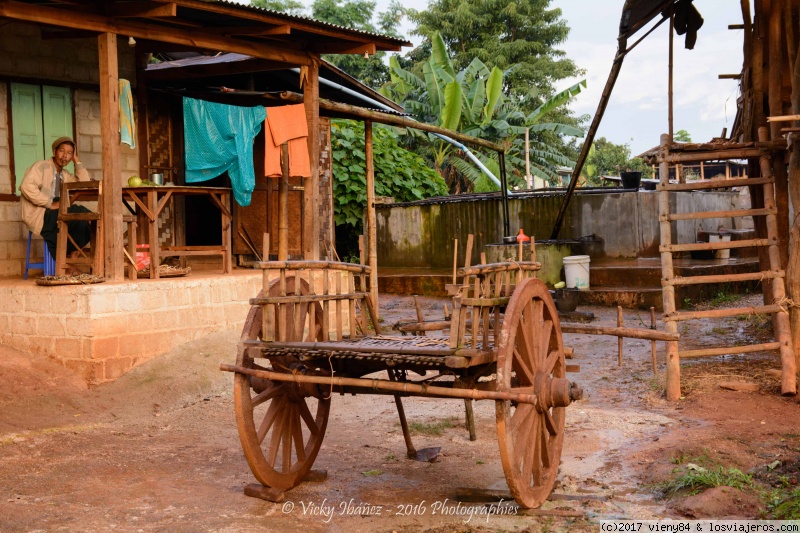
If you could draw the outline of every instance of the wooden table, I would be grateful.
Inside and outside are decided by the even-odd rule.
[[[144,186],[140,187],[123,187],[123,200],[130,213],[138,215],[140,220],[145,221],[150,260],[150,279],[159,279],[159,268],[162,258],[173,256],[197,256],[220,255],[223,261],[223,273],[229,273],[232,268],[232,257],[231,236],[232,216],[228,206],[231,194],[231,188],[184,186]],[[222,241],[220,245],[204,246],[160,246],[158,232],[158,218],[170,199],[177,196],[207,196],[220,211],[222,232]],[[131,206],[128,200],[132,201],[135,206]]]

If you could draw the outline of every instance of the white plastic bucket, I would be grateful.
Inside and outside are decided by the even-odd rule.
[[[714,259],[730,259],[730,248],[726,249],[720,249],[714,251]],[[732,239],[730,235],[718,235],[711,234],[709,237],[709,242],[728,242]]]
[[[588,289],[590,284],[590,256],[586,255],[577,255],[575,256],[568,256],[563,258],[563,263],[565,271],[566,283],[566,288]]]

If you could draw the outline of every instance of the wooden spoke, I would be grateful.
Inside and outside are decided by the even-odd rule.
[[[298,407],[299,413],[306,424],[308,428],[312,435],[316,435],[318,433],[319,429],[316,421],[312,415],[306,403],[302,401],[298,403]]]
[[[238,430],[244,453],[251,470],[258,481],[264,485],[286,491],[299,484],[310,470],[317,456],[326,430],[330,407],[330,400],[302,396],[297,385],[289,382],[276,383],[265,380],[251,380],[248,375],[234,374],[234,403]],[[283,306],[289,323],[283,328],[277,327],[276,338],[280,340],[322,340],[322,307],[317,303]],[[262,339],[262,306],[252,306],[245,323],[241,337],[242,341]],[[290,275],[285,278],[285,290],[287,294],[309,294],[308,284]],[[249,359],[242,343],[236,364],[250,368],[266,368],[265,361]],[[287,373],[290,366],[300,364],[298,360],[286,357],[270,361],[273,370]],[[315,327],[305,335],[310,311],[314,313]],[[280,294],[279,283],[274,283],[268,292],[272,297]],[[271,314],[280,313],[279,306],[265,306]],[[272,322],[279,327],[281,321],[277,315]]]
[[[282,384],[271,383],[269,387],[265,390],[253,397],[251,400],[253,407],[256,407],[260,405],[264,402],[273,398],[281,392]]]
[[[270,464],[275,464],[281,441],[281,436],[284,429],[286,410],[282,408],[278,414],[275,426],[271,434],[268,451],[268,460]]]
[[[262,443],[267,433],[272,426],[279,409],[280,402],[276,401],[271,403],[257,431],[257,438],[259,443]]]
[[[552,374],[556,370],[556,366],[560,359],[560,354],[557,348],[556,350],[551,350],[542,366],[543,371],[548,374]]]
[[[299,410],[294,410],[293,435],[295,452],[298,462],[303,462],[305,459],[305,454],[302,431],[301,420],[299,413]]]
[[[553,418],[551,415],[549,410],[545,410],[543,416],[545,421],[545,425],[549,434],[553,436],[557,435],[558,430],[555,425]]]
[[[549,292],[541,281],[531,278],[523,281],[516,286],[507,306],[497,348],[497,390],[510,390],[517,393],[538,394],[535,387],[548,387],[553,378],[564,378],[565,367],[560,325],[557,312]],[[496,408],[498,439],[504,472],[511,492],[517,502],[524,507],[538,507],[549,496],[555,482],[563,445],[565,408],[514,404],[509,401],[497,401]]]
[[[292,446],[294,412],[294,408],[286,411],[284,422],[284,429],[282,433],[282,440],[281,444],[282,452],[282,472],[287,473],[291,468]]]
[[[541,457],[542,453],[542,449],[538,444],[537,439],[539,431],[540,420],[538,416],[534,416],[532,422],[531,438],[528,446],[531,450],[532,460],[528,462],[529,468],[532,468],[531,475],[531,481],[528,486],[530,487],[540,485],[542,484],[543,476],[542,462]]]
[[[521,370],[524,375],[526,384],[532,385],[534,381],[534,377],[531,369],[526,365],[526,364],[522,363],[515,366],[514,370],[518,372]],[[523,357],[515,347],[514,351],[515,359],[520,361]],[[519,379],[523,376],[517,375],[518,381]]]
[[[540,445],[542,464],[545,468],[549,468],[551,464],[551,460],[549,448],[550,448],[550,438],[549,429],[545,428],[546,422],[546,416],[540,416],[536,418],[540,420],[544,419],[542,423],[537,424],[538,426],[537,436],[540,440],[541,446]]]

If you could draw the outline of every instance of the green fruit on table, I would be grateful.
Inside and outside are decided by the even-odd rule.
[[[140,177],[136,176],[131,176],[128,180],[128,186],[133,187],[138,187],[142,185],[142,180]]]

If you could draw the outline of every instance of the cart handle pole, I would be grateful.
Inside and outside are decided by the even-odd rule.
[[[469,398],[477,400],[496,400],[513,401],[535,405],[540,402],[537,395],[502,391],[489,391],[470,389],[454,389],[443,387],[421,385],[405,382],[394,382],[378,379],[346,378],[330,376],[317,376],[294,374],[246,368],[242,366],[226,364],[220,364],[220,370],[234,372],[271,380],[301,383],[310,383],[329,386],[347,386],[378,390],[388,390],[413,394],[419,396],[445,397],[456,398]],[[573,401],[582,399],[582,389],[565,378],[553,378],[550,386],[552,405],[542,407],[566,407]],[[533,393],[533,387],[525,388]]]

